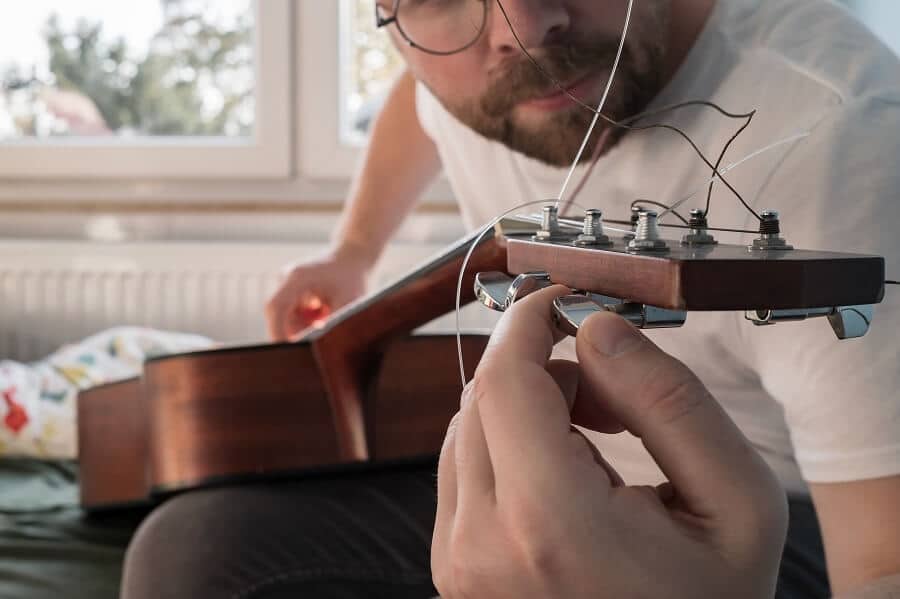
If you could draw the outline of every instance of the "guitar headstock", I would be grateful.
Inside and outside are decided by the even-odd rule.
[[[551,205],[546,207],[539,227],[533,224],[529,233],[523,223],[505,220],[497,231],[506,238],[508,275],[481,273],[476,284],[476,295],[495,309],[503,309],[532,290],[551,284],[562,284],[578,292],[557,302],[555,317],[570,334],[587,315],[600,309],[617,311],[641,328],[679,326],[690,311],[743,311],[755,325],[827,316],[840,339],[862,336],[871,322],[873,305],[883,301],[886,264],[883,257],[832,252],[795,249],[781,237],[776,213],[764,213],[759,235],[749,246],[717,243],[698,214],[693,214],[691,225],[681,240],[663,239],[653,212],[642,212],[638,223],[625,235],[604,231],[600,211],[588,211],[582,223],[562,222]]]

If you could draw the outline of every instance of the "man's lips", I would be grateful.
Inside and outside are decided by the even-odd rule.
[[[554,87],[552,92],[545,96],[531,99],[519,103],[519,107],[548,111],[554,111],[564,109],[576,105],[575,101],[565,93]],[[594,72],[581,77],[565,87],[566,91],[583,102],[592,102],[601,73]]]

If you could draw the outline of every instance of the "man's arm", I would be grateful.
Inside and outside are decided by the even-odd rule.
[[[440,161],[436,147],[421,127],[416,112],[415,79],[406,71],[395,84],[374,124],[361,168],[352,185],[342,221],[333,239],[338,252],[353,252],[366,257],[370,264],[374,264],[387,242],[424,191],[440,171]]]
[[[811,484],[811,490],[823,534],[832,589],[835,596],[841,599],[877,599],[900,598],[900,475],[881,479],[829,484]]]
[[[277,341],[287,340],[360,296],[365,290],[366,277],[392,235],[441,167],[437,149],[420,126],[416,111],[415,80],[406,72],[396,83],[374,125],[361,169],[354,180],[341,223],[335,232],[333,246],[327,254],[318,260],[300,263],[289,269],[283,282],[266,306],[266,317],[270,337]]]

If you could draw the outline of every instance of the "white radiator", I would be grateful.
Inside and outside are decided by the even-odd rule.
[[[115,325],[137,325],[205,335],[220,341],[251,342],[265,340],[263,308],[267,298],[276,287],[282,265],[321,252],[324,245],[290,244],[183,242],[106,244],[82,242],[21,241],[0,241],[0,359],[31,360],[46,355],[58,347]],[[372,282],[379,284],[396,277],[433,254],[441,246],[418,244],[390,247]]]

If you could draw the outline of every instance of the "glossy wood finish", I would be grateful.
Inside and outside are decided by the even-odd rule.
[[[134,378],[123,381],[99,386],[79,394],[77,404],[78,434],[78,447],[80,467],[80,492],[82,504],[99,509],[110,506],[126,507],[146,499],[148,484],[147,457],[149,437],[142,406],[140,380]]]
[[[574,247],[570,244],[551,244],[511,238],[508,243],[508,269],[513,275],[533,271],[548,271],[553,282],[579,289],[668,309],[696,311],[810,308],[875,304],[883,300],[885,263],[882,257],[802,250],[751,252],[744,246],[718,245],[709,248],[691,249],[674,242],[670,243],[671,251],[663,254],[634,255],[627,252],[620,241],[613,249],[591,249]]]
[[[448,422],[459,408],[460,386],[455,336],[412,336],[393,340],[380,352],[368,354],[372,375],[363,393],[364,423],[371,443],[365,460],[349,459],[340,451],[330,402],[308,343],[231,348],[169,356],[148,361],[142,378],[88,390],[79,395],[81,490],[82,506],[92,511],[131,506],[159,499],[169,493],[218,484],[297,475],[345,465],[409,459],[439,453]],[[463,336],[468,376],[472,373],[487,343],[487,336]]]
[[[371,355],[378,353],[389,340],[405,334],[454,309],[458,277],[466,254],[475,238],[474,234],[462,240],[395,283],[377,293],[351,305],[333,315],[323,329],[312,332],[305,338],[311,342],[332,403],[342,455],[352,459],[365,459],[367,445],[362,402],[363,392],[373,375]],[[474,299],[473,283],[476,272],[506,269],[505,238],[489,235],[473,252],[464,277],[461,302],[465,305]]]
[[[377,461],[399,459],[411,456],[437,453],[442,445],[448,424],[459,409],[461,384],[458,365],[457,346],[453,337],[431,336],[418,336],[389,346],[375,384],[374,400],[367,405],[367,429],[372,458]],[[467,379],[470,380],[488,342],[488,335],[463,335],[462,340]]]
[[[152,360],[145,364],[142,384],[149,429],[149,475],[152,491],[161,491],[199,486],[212,479],[331,465],[345,461],[339,452],[331,408],[309,344],[281,344],[203,352]]]

